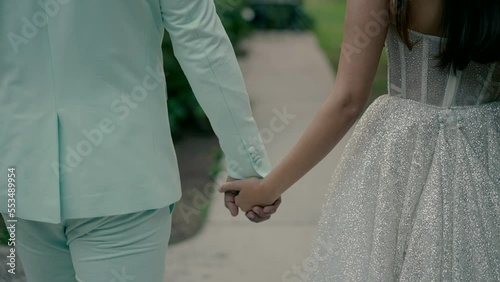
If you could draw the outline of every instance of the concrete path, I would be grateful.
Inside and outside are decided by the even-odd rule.
[[[301,281],[293,273],[294,266],[300,268],[304,259],[309,255],[311,244],[316,232],[320,211],[331,176],[352,129],[331,154],[285,194],[279,211],[267,222],[256,224],[249,221],[242,215],[233,219],[223,205],[223,198],[220,194],[213,200],[206,225],[200,234],[192,239],[170,247],[167,256],[167,282],[246,282]],[[251,98],[254,116],[261,131],[271,161],[274,166],[291,149],[310,122],[326,97],[332,90],[334,75],[326,58],[318,46],[315,37],[310,33],[259,32],[246,41],[243,47],[249,52],[240,62]],[[286,113],[296,116],[287,120],[276,119],[286,108]]]

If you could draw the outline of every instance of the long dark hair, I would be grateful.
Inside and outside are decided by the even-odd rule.
[[[484,64],[493,62],[500,61],[500,0],[444,0],[442,20],[440,30],[442,36],[447,38],[441,53],[437,55],[440,60],[441,68],[451,68],[455,71],[465,69],[471,61]],[[410,20],[409,4],[411,0],[395,0],[396,16],[396,27],[404,43],[411,49],[413,45],[409,38],[408,31]]]

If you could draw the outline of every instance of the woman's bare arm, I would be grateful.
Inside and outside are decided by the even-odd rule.
[[[332,94],[327,98],[314,119],[298,142],[279,164],[261,181],[253,180],[237,182],[226,184],[223,189],[241,191],[236,198],[236,204],[244,211],[249,210],[253,204],[265,205],[271,203],[321,161],[336,145],[343,137],[353,124],[366,103],[369,95],[386,38],[389,21],[389,4],[387,0],[348,0],[345,21],[343,44],[336,82]]]

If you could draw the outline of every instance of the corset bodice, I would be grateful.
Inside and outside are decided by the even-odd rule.
[[[486,64],[481,64],[473,62],[464,70],[454,74],[450,71],[443,70],[437,67],[439,60],[434,57],[440,50],[440,42],[447,39],[435,36],[423,34],[410,30],[410,38],[415,44],[411,51],[402,41],[394,27],[391,23],[386,41],[388,56],[388,87],[390,95],[413,100],[432,105],[445,107],[456,106],[478,105],[500,100],[500,64],[496,63]]]

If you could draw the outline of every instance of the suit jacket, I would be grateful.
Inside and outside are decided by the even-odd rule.
[[[166,86],[161,46],[165,28],[171,36],[175,53],[201,106],[206,113],[215,132],[225,155],[228,174],[234,178],[263,177],[270,171],[270,164],[252,114],[246,89],[232,46],[217,14],[212,0],[1,0],[0,5],[0,157],[0,212],[9,212],[8,208],[14,208],[16,217],[59,224],[61,219],[104,216],[164,207],[180,200],[181,192],[177,162],[171,138],[166,103]],[[15,175],[7,173],[10,167],[15,168]]]

